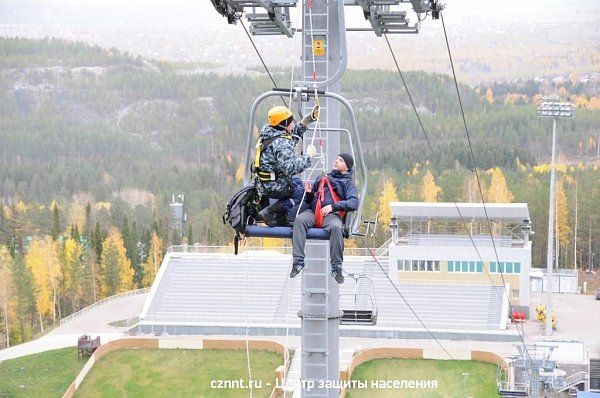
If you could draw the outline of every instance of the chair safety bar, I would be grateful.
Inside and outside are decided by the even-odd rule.
[[[292,227],[279,226],[273,227],[251,225],[247,225],[245,232],[245,237],[257,237],[280,238],[292,238]],[[325,229],[319,228],[309,228],[307,232],[307,239],[318,240],[329,240],[329,235]]]

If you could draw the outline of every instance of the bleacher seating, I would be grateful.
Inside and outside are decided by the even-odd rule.
[[[196,327],[237,325],[235,326],[287,327],[298,328],[300,324],[297,312],[300,307],[300,278],[292,279],[288,277],[291,260],[290,256],[271,252],[248,252],[240,254],[173,253],[166,260],[148,298],[140,319],[141,331],[152,331],[152,325],[178,325],[185,326],[186,333],[193,333]],[[460,284],[421,284],[400,282],[397,287],[429,329],[500,330],[503,288],[488,285]],[[350,272],[364,272],[373,279],[378,311],[377,327],[387,328],[422,329],[422,325],[394,289],[374,261],[368,257],[347,257],[344,264],[346,270]],[[355,293],[355,282],[348,277],[339,292],[343,297]],[[384,259],[381,263],[387,273],[388,265]],[[367,329],[373,326],[359,326]]]

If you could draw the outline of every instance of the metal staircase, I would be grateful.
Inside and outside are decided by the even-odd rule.
[[[596,391],[600,392],[600,359],[591,359],[590,362],[590,385],[589,387],[591,391]]]
[[[573,388],[577,388],[577,386],[583,383],[587,380],[587,373],[583,371],[574,374],[564,379],[565,382],[564,385],[557,389],[558,392],[561,392],[573,389]]]

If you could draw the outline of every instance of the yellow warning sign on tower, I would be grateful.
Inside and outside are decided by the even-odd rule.
[[[317,39],[313,40],[313,55],[316,56],[324,56],[325,54],[325,40],[321,39]]]

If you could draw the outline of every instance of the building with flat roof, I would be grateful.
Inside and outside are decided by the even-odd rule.
[[[456,203],[390,202],[392,239],[389,248],[389,275],[395,275],[397,283],[434,284],[505,286],[511,306],[516,311],[525,311],[529,316],[530,296],[531,246],[529,238],[531,226],[527,203],[489,203],[484,206],[480,203]]]

